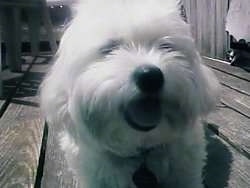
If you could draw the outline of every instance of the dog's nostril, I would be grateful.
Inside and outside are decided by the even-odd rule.
[[[148,93],[155,92],[159,91],[162,87],[164,82],[164,77],[162,71],[157,67],[153,65],[144,64],[146,65],[142,65],[136,68],[133,74],[133,78],[138,88],[143,92]]]

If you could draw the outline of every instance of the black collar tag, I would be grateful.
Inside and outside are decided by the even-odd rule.
[[[135,172],[133,175],[133,181],[137,188],[158,188],[159,186],[157,179],[153,172],[148,169],[145,163],[143,163]]]

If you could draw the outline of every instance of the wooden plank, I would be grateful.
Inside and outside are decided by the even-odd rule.
[[[35,180],[37,171],[37,167],[40,151],[42,135],[43,127],[42,128],[43,122],[39,118],[31,120],[25,121],[1,121],[1,125],[0,132],[1,130],[0,141],[0,170],[1,168],[0,177],[0,187],[33,187]],[[3,126],[3,124],[10,125],[12,126],[10,127]],[[21,110],[17,108],[16,110]]]
[[[240,73],[243,71],[238,70],[233,73],[230,66],[225,64],[221,65],[220,69],[224,68],[224,72],[216,69],[213,70],[219,79],[222,85],[222,102],[225,106],[220,108],[220,110],[214,113],[209,116],[209,123],[215,126],[220,135],[223,137],[236,148],[243,153],[248,156],[250,156],[250,118],[249,120],[250,114],[250,86],[247,75]],[[208,62],[211,64],[213,61]],[[228,70],[229,74],[226,73]]]
[[[49,125],[48,137],[46,153],[44,168],[44,172],[42,182],[42,187],[45,188],[55,187],[66,188],[79,188],[78,183],[75,176],[69,169],[63,152],[60,148],[58,140],[58,133],[60,133],[64,128],[59,125]]]
[[[221,83],[222,87],[221,101],[224,106],[220,106],[219,110],[211,114],[208,119],[208,122],[215,126],[220,135],[223,137],[236,148],[240,151],[244,153],[248,156],[250,156],[250,100],[250,82],[248,81],[249,75],[245,74],[245,72],[241,70],[231,66],[211,59],[207,59],[206,63],[213,68],[213,70]]]
[[[37,172],[37,168],[39,159],[44,127],[44,121],[40,115],[40,110],[38,106],[38,97],[36,92],[44,74],[33,72],[32,68],[29,73],[25,75],[25,77],[20,87],[0,120],[0,187],[18,187],[23,188],[34,187]],[[43,66],[43,64],[35,64],[34,66]]]
[[[245,80],[239,79],[233,75],[227,74],[217,70],[213,69],[213,71],[219,80],[221,84],[227,87],[235,90],[246,95],[250,96],[250,82]]]
[[[222,90],[221,101],[222,105],[218,105],[221,107],[217,111],[209,115],[208,120],[210,129],[211,128],[222,138],[239,152],[236,156],[237,158],[240,156],[244,158],[247,163],[240,160],[236,163],[238,171],[232,172],[230,179],[231,183],[225,186],[220,187],[233,187],[231,188],[240,187],[250,187],[249,184],[250,183],[249,179],[250,137],[250,89],[249,74],[238,68],[232,67],[224,62],[219,60],[215,60],[210,58],[204,58],[206,64],[212,68],[222,85]],[[214,183],[212,187],[219,187]],[[216,161],[216,158],[213,160]],[[240,177],[244,176],[245,178]],[[242,185],[242,181],[244,181]],[[239,177],[236,179],[234,178]]]
[[[250,118],[250,96],[248,96],[231,89],[224,86],[222,86],[221,103],[228,107],[233,109],[237,112],[247,117],[248,118]]]
[[[239,78],[250,82],[250,74],[242,69],[237,67],[231,66],[230,67],[229,63],[224,61],[207,57],[203,57],[203,58],[205,64],[213,69],[229,74]]]
[[[207,188],[250,188],[250,160],[238,152],[222,139],[215,135],[211,131],[207,130],[206,135],[208,145],[207,146],[207,161],[204,172],[205,182]]]
[[[218,134],[226,140],[241,152],[248,156],[250,156],[250,129],[249,124],[250,126],[250,119],[239,113],[227,107],[220,107],[220,109],[214,112],[209,115],[207,120],[210,125],[218,132]]]

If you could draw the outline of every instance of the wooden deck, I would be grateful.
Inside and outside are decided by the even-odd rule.
[[[63,154],[60,150],[55,136],[61,127],[54,126],[48,127],[40,115],[39,104],[39,99],[37,95],[37,90],[44,75],[50,66],[48,63],[50,57],[38,57],[34,59],[30,58],[26,58],[26,62],[23,66],[23,72],[7,77],[3,75],[4,79],[4,90],[5,98],[0,101],[0,188],[61,188],[78,188],[77,181],[68,169]],[[206,133],[208,158],[204,173],[206,188],[250,188],[250,74],[240,69],[228,65],[222,62],[208,58],[204,58],[206,64],[215,72],[221,83],[222,89],[222,98],[217,111],[210,115],[205,125]]]

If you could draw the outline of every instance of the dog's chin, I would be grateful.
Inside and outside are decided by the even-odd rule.
[[[149,131],[155,128],[160,123],[162,115],[162,111],[159,98],[150,96],[141,96],[135,98],[131,100],[125,105],[123,110],[122,111],[124,118],[129,125],[136,130],[141,131]]]
[[[127,151],[123,149],[106,148],[108,152],[114,156],[117,156],[123,158],[143,158],[147,155],[153,152],[158,151],[158,152],[161,151],[168,149],[168,143],[159,143],[149,146],[141,146],[135,147],[132,149]]]

